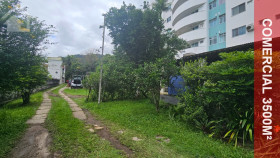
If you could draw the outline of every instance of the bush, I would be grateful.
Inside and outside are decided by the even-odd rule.
[[[137,90],[134,84],[135,80],[135,77],[133,65],[129,62],[123,59],[123,60],[118,59],[114,56],[112,56],[108,55],[104,57],[103,73],[102,82],[102,100],[105,101],[111,100],[130,99],[137,97],[136,92]],[[85,87],[89,90],[89,96],[90,96],[92,100],[96,100],[98,97],[99,82],[100,76],[100,67],[98,67],[96,71],[87,76],[83,83]]]
[[[144,63],[144,65],[143,66],[139,66],[135,73],[137,77],[136,76],[136,80],[135,84],[141,92],[142,92],[146,93],[148,97],[151,101],[156,107],[156,110],[159,111],[160,109],[160,103],[159,105],[160,99],[160,89],[166,85],[168,85],[168,79],[172,76],[176,75],[178,71],[178,70],[175,64],[176,60],[170,57],[167,57],[158,59],[154,62]]]
[[[159,102],[160,100],[160,91],[161,87],[168,84],[168,78],[173,75],[177,74],[178,70],[175,64],[176,60],[174,58],[168,57],[158,59],[154,62],[143,63],[145,65],[136,65],[123,58],[117,55],[109,56],[109,55],[104,58],[103,72],[102,87],[102,101],[131,99],[135,99],[145,97],[150,99],[152,103],[154,103],[158,112],[160,108]],[[88,99],[96,100],[98,96],[99,82],[100,72],[100,68],[97,68],[96,72],[94,72],[87,76],[83,83],[84,87],[88,89]]]
[[[194,120],[198,121],[202,121],[208,119],[207,116],[204,111],[201,100],[201,90],[200,90],[203,85],[203,84],[206,79],[205,73],[206,71],[207,64],[206,60],[202,59],[198,59],[198,60],[192,62],[184,63],[186,64],[182,67],[180,72],[184,80],[186,86],[186,90],[180,97],[180,101],[177,107],[176,106],[176,111],[179,112],[183,120],[187,121],[189,123],[194,124]]]
[[[249,139],[248,134],[250,135],[250,139],[252,140],[253,126],[253,120],[254,90],[254,54],[252,51],[245,52],[220,53],[222,60],[214,62],[209,65],[208,66],[204,59],[200,59],[196,61],[187,63],[181,68],[181,73],[185,81],[187,90],[180,98],[180,103],[177,107],[177,110],[183,119],[193,124],[206,124],[202,122],[209,122],[213,121],[215,125],[204,130],[212,130],[216,136],[230,137],[229,142],[235,138],[235,144],[237,144],[237,139],[242,138],[244,142]]]
[[[84,81],[83,79],[83,84],[84,88],[88,90],[88,95],[86,100],[88,101],[91,100],[96,100],[98,97],[98,88],[99,84],[98,86],[99,80],[99,73],[97,72],[93,72],[91,73],[85,77]]]

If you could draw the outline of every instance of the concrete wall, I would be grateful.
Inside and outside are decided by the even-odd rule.
[[[65,82],[65,70],[63,65],[62,64],[63,62],[61,57],[49,57],[48,60],[48,71],[49,73],[52,77],[52,79],[56,79],[60,81],[60,84]]]
[[[164,22],[165,29],[171,28],[172,30],[172,23],[173,19],[172,14],[172,10],[170,9],[166,11],[163,11],[162,14],[162,18],[164,19],[165,23]],[[170,17],[171,17],[171,21],[167,22],[167,18]],[[166,3],[171,4],[172,2],[172,0],[168,0],[168,2]]]
[[[208,15],[208,5],[207,0],[170,0],[167,2],[171,3],[171,10],[167,11],[168,12],[163,12],[162,16],[165,21],[165,28],[171,28],[176,31],[176,34],[181,38],[187,41],[188,44],[190,45],[198,43],[198,46],[197,46],[183,50],[181,53],[178,53],[178,57],[181,57],[186,54],[192,54],[201,53],[207,51],[208,51],[208,21],[207,23]],[[171,22],[166,23],[166,19],[170,16],[171,16]],[[199,28],[195,30],[192,29],[197,26],[199,26]]]
[[[230,47],[247,43],[253,42],[254,40],[254,31],[250,32],[246,31],[246,34],[235,37],[232,37],[232,30],[239,27],[246,25],[247,26],[251,24],[254,24],[254,1],[252,0],[227,0],[226,3],[226,28],[227,36],[226,40],[227,42],[226,46],[229,47]],[[232,8],[242,4],[242,3],[246,3],[245,4],[246,11],[236,15],[232,16]]]

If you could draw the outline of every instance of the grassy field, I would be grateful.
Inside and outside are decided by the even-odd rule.
[[[66,84],[62,84],[60,85],[55,89],[51,91],[53,93],[58,95],[58,93],[59,89],[60,89],[66,86]]]
[[[86,96],[87,94],[87,90],[85,89],[66,89],[63,91],[67,94],[74,95],[82,95]]]
[[[83,122],[73,117],[72,112],[69,106],[65,100],[59,97],[51,97],[52,101],[52,108],[49,113],[46,123],[47,123],[47,127],[50,132],[52,136],[53,141],[51,151],[60,153],[62,157],[113,157],[115,158],[120,157],[124,157],[121,152],[112,147],[107,141],[100,138],[95,134],[90,133],[85,127]],[[58,88],[52,92],[57,94]]]
[[[34,115],[37,109],[41,103],[43,98],[42,94],[44,93],[40,92],[35,94],[31,95],[31,99],[29,104],[27,105],[22,105],[22,100],[18,99],[7,104],[0,108],[0,157],[5,157],[5,156],[12,148],[16,142],[22,135],[25,130],[28,126],[25,122]]]
[[[93,102],[85,103],[83,98],[78,98],[74,100],[82,107],[88,109],[108,126],[116,137],[124,144],[128,146],[136,152],[136,157],[185,157],[183,158],[192,157],[209,157],[214,158],[234,157],[238,158],[253,157],[253,150],[249,150],[237,147],[236,149],[231,145],[216,139],[211,138],[199,131],[194,130],[182,122],[171,120],[166,112],[158,113],[156,112],[154,107],[148,100],[128,101],[118,101],[102,103],[100,106]],[[137,137],[142,140],[133,142],[132,137]],[[119,133],[123,130],[123,134]],[[159,136],[159,138],[155,137]]]

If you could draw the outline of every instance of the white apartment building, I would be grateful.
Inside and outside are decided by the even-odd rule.
[[[162,17],[165,21],[165,28],[171,28],[181,38],[187,41],[190,47],[177,54],[179,57],[191,55],[220,49],[239,45],[252,42],[254,41],[254,0],[168,0],[169,10],[162,13]]]
[[[226,47],[230,47],[239,45],[252,42],[254,41],[254,1],[252,0],[227,0],[226,3],[226,32],[231,33],[227,36],[226,41]]]
[[[50,76],[51,74],[52,79],[56,79],[60,81],[59,82],[60,84],[65,82],[65,66],[63,64],[62,58],[60,57],[47,57],[48,61],[47,66],[48,64],[48,71]]]

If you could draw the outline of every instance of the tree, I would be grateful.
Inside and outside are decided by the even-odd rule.
[[[66,79],[70,79],[75,75],[86,75],[91,72],[94,72],[99,62],[100,55],[98,54],[94,54],[97,52],[94,50],[88,50],[85,55],[68,55],[68,56],[63,58],[63,63],[66,67]]]
[[[19,67],[18,71],[16,72],[18,77],[16,83],[17,83],[16,88],[20,93],[22,97],[23,101],[23,104],[25,104],[29,103],[30,99],[30,94],[32,94],[33,90],[37,88],[37,87],[45,84],[47,79],[48,79],[48,74],[47,70],[44,66],[44,64],[46,61],[45,59],[40,56],[39,55],[35,56],[27,56],[27,60],[25,57],[25,61],[28,65],[23,67]]]
[[[115,8],[111,8],[109,12],[105,16],[107,26],[110,31],[110,35],[113,39],[113,43],[120,54],[127,56],[132,61],[137,65],[139,64],[143,65],[146,61],[153,61],[157,58],[161,57],[163,52],[160,51],[160,48],[164,47],[164,44],[161,39],[161,33],[164,27],[161,19],[158,18],[158,13],[148,8],[144,10],[137,9],[132,5],[127,6],[125,3],[120,9]]]
[[[134,84],[144,95],[148,94],[154,104],[156,105],[156,109],[159,110],[160,89],[168,80],[170,76],[177,72],[175,64],[175,56],[179,50],[184,49],[187,45],[185,41],[177,37],[173,31],[164,29],[163,20],[161,17],[161,13],[167,1],[157,1],[161,4],[154,4],[152,9],[148,7],[147,3],[144,3],[144,9],[137,9],[136,6],[123,4],[120,9],[115,8],[111,8],[105,16],[106,21],[106,25],[110,31],[110,35],[113,39],[113,43],[115,46],[115,54],[117,58],[124,58],[131,62],[132,62],[134,69],[136,69],[135,74],[137,79]]]
[[[1,44],[0,55],[0,94],[10,93],[15,91],[20,92],[24,104],[28,103],[30,98],[30,94],[39,86],[44,84],[47,78],[47,71],[44,66],[45,62],[45,58],[41,55],[41,51],[45,49],[44,44],[49,44],[47,38],[52,31],[54,26],[49,26],[44,23],[36,18],[25,15],[19,7],[20,1],[14,0],[4,0],[0,2],[0,8],[4,10],[6,11],[1,12],[1,17],[5,16],[7,11],[11,10],[9,16],[15,16],[19,19],[17,20],[22,23],[22,27],[30,26],[30,30],[26,32],[11,32],[7,31],[7,27],[4,25],[5,21],[1,21],[1,27],[0,40]],[[3,19],[7,20],[8,18]]]
[[[20,9],[18,8],[20,7],[17,7],[19,4],[20,3],[19,0],[4,0],[0,1],[0,24],[2,28],[5,22],[6,23],[8,19],[12,17],[13,16],[17,16],[22,14],[22,11],[26,10],[26,8]]]
[[[159,111],[160,109],[160,104],[159,106],[160,98],[160,93],[161,87],[165,86],[163,85],[168,85],[168,83],[170,76],[179,74],[178,73],[178,69],[176,66],[176,60],[175,60],[171,58],[160,58],[155,61],[156,62],[145,63],[143,67],[139,67],[136,71],[137,76],[136,79],[136,84],[142,92],[147,92],[152,103],[156,105],[156,110]]]
[[[105,101],[111,100],[128,99],[133,99],[137,97],[136,93],[137,89],[135,85],[134,86],[136,75],[135,77],[134,70],[135,70],[131,62],[124,59],[117,58],[115,55],[105,55],[103,61],[103,70],[104,70],[102,86],[102,100]],[[100,66],[97,68],[95,72],[91,73],[87,76],[83,82],[83,84],[88,91],[89,97],[88,95],[88,100],[90,96],[93,100],[97,99],[98,93],[99,80],[100,72]]]
[[[89,50],[82,59],[82,68],[83,74],[86,74],[90,72],[94,72],[96,70],[96,66],[97,67],[99,62],[100,56],[100,55],[96,53],[99,53],[95,51],[97,50]]]
[[[63,58],[63,64],[64,64],[66,68],[66,72],[65,77],[66,79],[70,79],[74,76],[72,75],[79,75],[82,73],[78,70],[81,68],[81,62],[79,62],[79,60],[73,55],[67,55],[67,57]]]
[[[153,7],[159,14],[160,16],[163,10],[164,11],[168,10],[168,8],[167,4],[168,0],[155,0],[154,4],[153,2]]]

